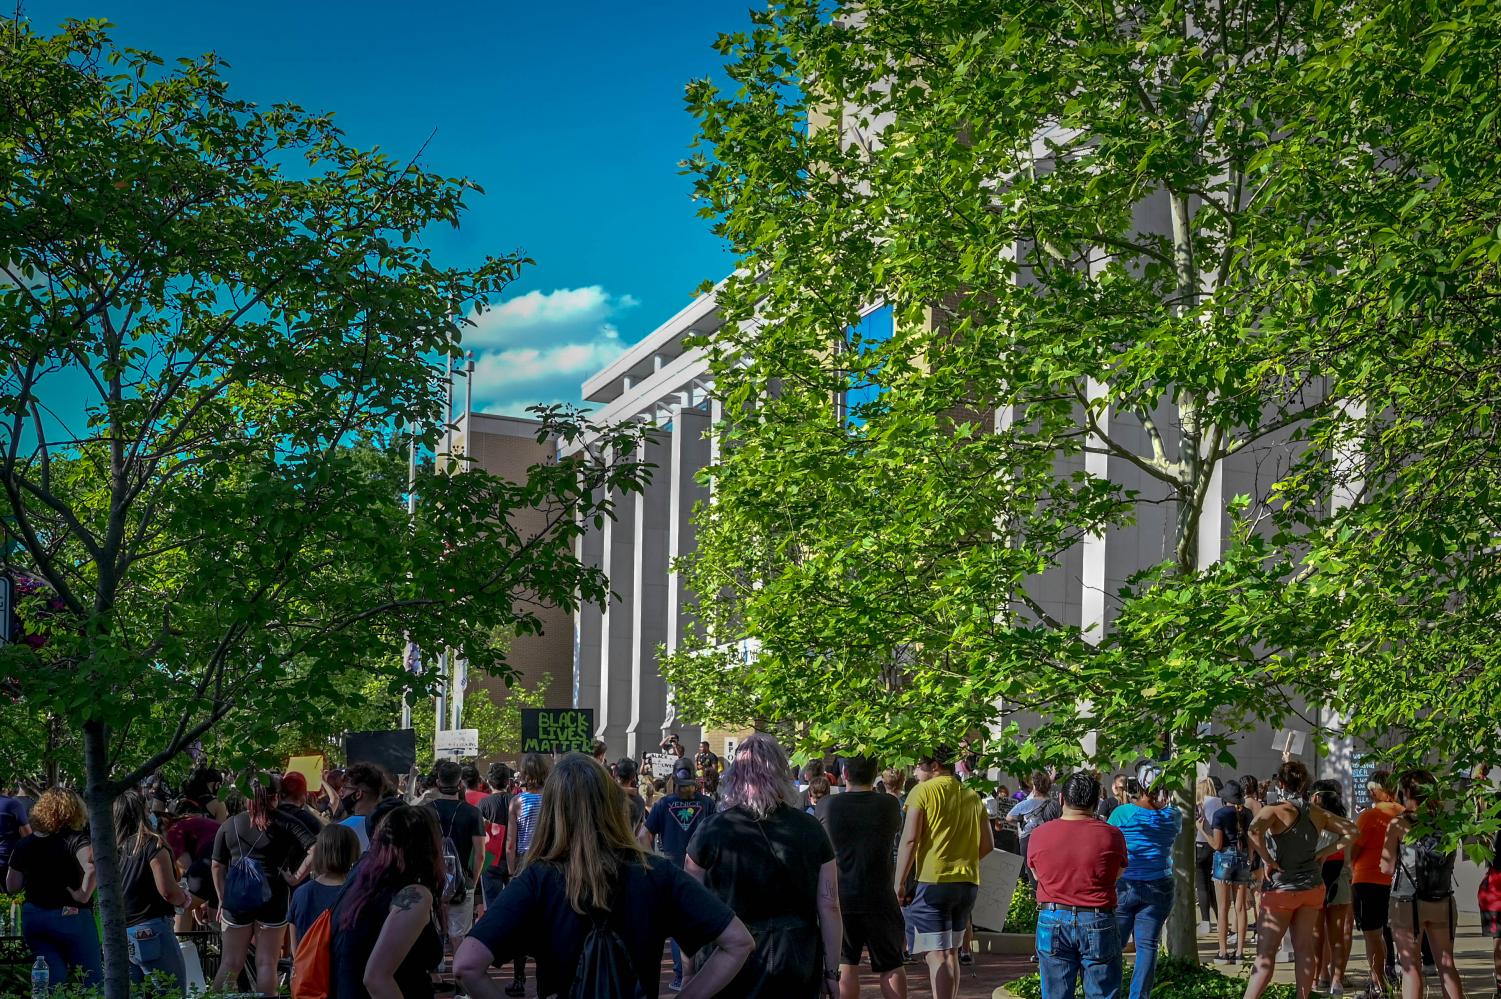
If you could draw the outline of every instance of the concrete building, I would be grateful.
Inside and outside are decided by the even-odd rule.
[[[558,449],[556,440],[537,441],[539,421],[482,413],[457,416],[452,453],[470,455],[483,470],[515,482],[525,480],[529,467],[558,461]],[[566,707],[572,705],[572,678],[574,667],[573,628],[569,613],[554,607],[542,607],[538,612],[543,624],[542,633],[513,637],[509,657],[520,676],[520,683],[532,689],[546,682],[546,707]],[[468,691],[485,691],[498,704],[505,700],[507,687],[500,679],[487,676],[469,676]],[[514,515],[521,528],[541,529],[545,517],[540,511],[520,511]]]

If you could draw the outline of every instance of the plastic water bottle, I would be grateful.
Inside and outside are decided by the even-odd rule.
[[[31,975],[31,999],[46,999],[49,992],[49,968],[45,958],[38,957],[32,966]]]

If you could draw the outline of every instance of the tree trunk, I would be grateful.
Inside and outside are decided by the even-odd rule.
[[[1194,962],[1198,962],[1195,833],[1195,805],[1192,783],[1186,788],[1181,783],[1172,789],[1171,800],[1183,816],[1183,821],[1173,847],[1174,902],[1163,930],[1162,943],[1168,953],[1176,957]]]
[[[112,808],[116,795],[112,786],[108,753],[108,729],[101,721],[84,724],[83,742],[86,779],[85,797],[97,880],[97,896],[101,920],[103,955],[103,982],[105,999],[129,999],[129,963],[125,930],[125,917],[118,853],[114,830]]]

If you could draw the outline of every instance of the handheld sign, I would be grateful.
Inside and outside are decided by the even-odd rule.
[[[521,709],[522,753],[542,753],[591,752],[594,739],[594,714],[591,708],[568,708],[564,709]]]
[[[344,737],[346,760],[349,765],[362,762],[374,764],[383,768],[393,777],[399,779],[409,773],[416,761],[415,731],[409,729],[388,731],[364,732],[347,732]]]
[[[657,778],[670,778],[673,774],[674,764],[677,758],[673,753],[651,753],[646,755],[646,762],[652,777]]]
[[[1275,733],[1272,745],[1272,749],[1279,752],[1286,752],[1295,757],[1301,756],[1304,750],[1308,733],[1295,729],[1283,729]]]
[[[296,756],[289,758],[285,772],[302,774],[307,781],[309,789],[316,792],[321,784],[324,768],[324,757],[319,754],[309,756]]]
[[[434,754],[436,759],[456,759],[477,757],[479,753],[479,729],[456,729],[436,732],[434,739]]]

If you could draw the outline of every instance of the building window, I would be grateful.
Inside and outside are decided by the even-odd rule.
[[[846,426],[853,428],[864,425],[869,407],[878,400],[886,389],[874,381],[882,365],[870,357],[893,337],[894,323],[892,307],[887,303],[866,314],[854,325],[846,331],[850,367],[846,376],[846,387],[841,398],[841,416]]]

